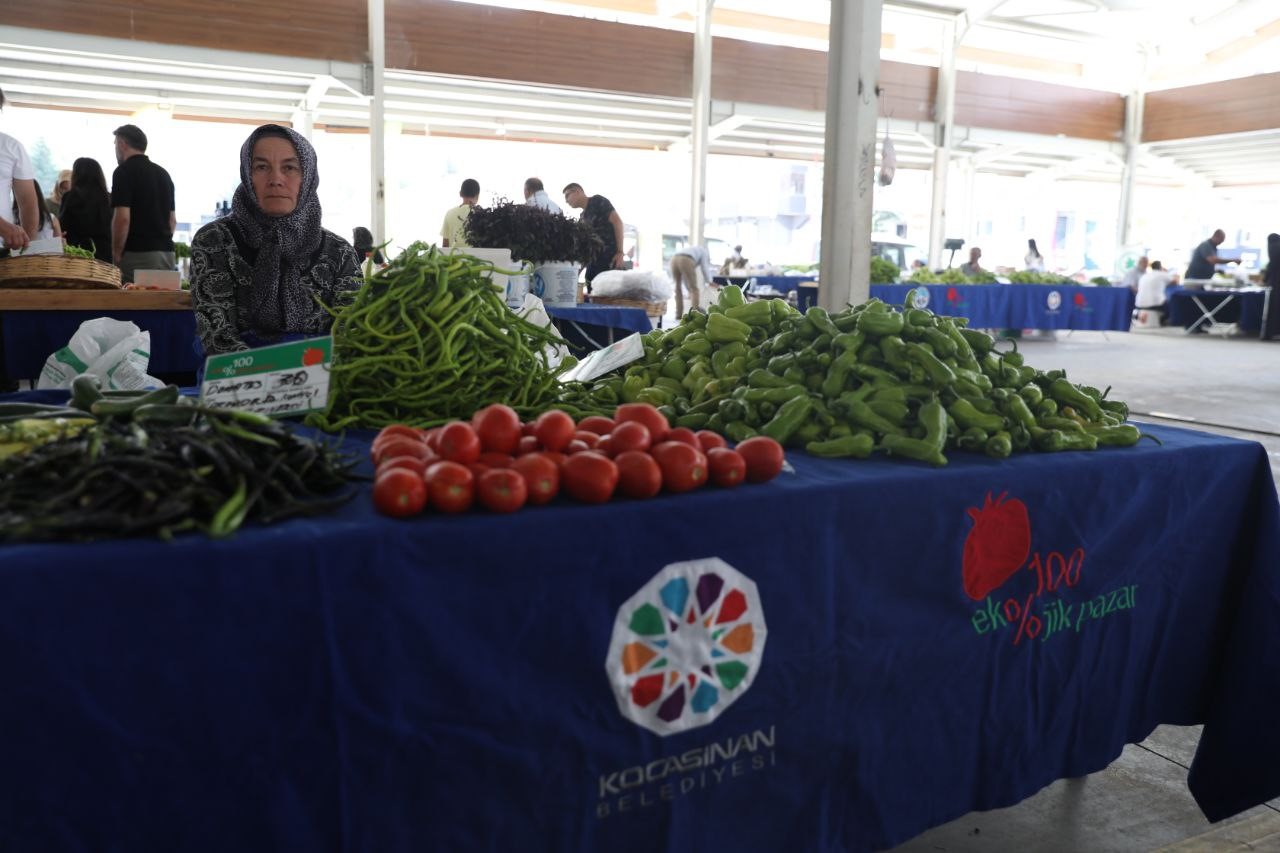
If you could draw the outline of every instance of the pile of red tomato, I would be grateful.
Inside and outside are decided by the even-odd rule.
[[[766,437],[751,438],[730,449],[720,434],[670,427],[665,417],[649,403],[620,404],[613,418],[594,416],[575,423],[572,417],[559,409],[546,412],[530,423],[522,423],[514,409],[497,404],[478,411],[469,422],[457,421],[426,431],[402,425],[387,426],[374,440],[371,451],[376,470],[373,500],[378,511],[393,517],[413,516],[428,507],[447,513],[466,512],[476,503],[494,512],[511,512],[527,504],[546,504],[563,491],[576,500],[588,503],[606,503],[616,494],[639,499],[650,498],[663,491],[682,493],[712,483],[722,487],[772,480],[782,468],[784,456],[781,445]]]

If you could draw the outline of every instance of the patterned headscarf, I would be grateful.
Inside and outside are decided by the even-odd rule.
[[[299,280],[321,243],[321,208],[316,192],[318,184],[317,156],[311,144],[296,131],[274,124],[266,124],[254,130],[242,146],[240,157],[241,183],[234,193],[231,214],[247,245],[257,251],[257,258],[253,269],[252,312],[253,324],[262,331],[277,331],[302,322],[313,313],[315,305],[309,288]],[[301,181],[295,209],[289,215],[273,217],[264,212],[254,189],[252,178],[252,157],[255,144],[261,139],[270,136],[285,138],[296,148],[301,170]]]

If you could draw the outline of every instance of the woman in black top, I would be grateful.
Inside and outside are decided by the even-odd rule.
[[[93,158],[79,158],[74,161],[72,172],[72,186],[63,196],[59,217],[67,243],[94,252],[97,259],[110,263],[112,259],[111,250],[111,226],[112,210],[104,173],[99,163]]]
[[[288,337],[328,334],[333,321],[325,306],[338,305],[363,284],[355,251],[344,239],[322,228],[316,154],[310,143],[294,130],[270,124],[255,129],[240,151],[241,183],[234,193],[231,214],[204,225],[196,234],[191,245],[191,288],[199,337],[207,354],[231,352],[279,341]]]
[[[1266,339],[1280,337],[1280,234],[1270,233],[1267,238],[1268,263],[1265,272],[1264,285],[1270,288],[1268,313],[1263,319],[1263,329]]]

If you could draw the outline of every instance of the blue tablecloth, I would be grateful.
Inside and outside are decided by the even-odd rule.
[[[1280,560],[1280,519],[1265,450],[1257,444],[1152,426],[1165,445],[994,460],[959,454],[941,471],[895,461],[838,462],[791,454],[796,472],[765,485],[593,507],[559,502],[507,516],[426,517],[396,522],[375,516],[366,491],[337,515],[244,531],[233,539],[0,547],[0,850],[682,851],[848,851],[884,848],[970,811],[1012,805],[1054,780],[1098,771],[1160,723],[1205,724],[1188,785],[1214,820],[1280,795]]]
[[[1120,287],[1052,286],[1044,285],[873,285],[870,295],[900,306],[911,288],[928,293],[928,300],[916,307],[926,307],[938,314],[968,317],[973,328],[1054,330],[1059,329],[1129,331],[1135,296],[1129,289]]]
[[[1222,290],[1208,291],[1197,289],[1176,288],[1167,292],[1170,325],[1189,327],[1202,318],[1204,312],[1195,303],[1196,298],[1211,311],[1229,297],[1235,297],[1214,314],[1213,322],[1226,323],[1238,323],[1241,330],[1256,334],[1260,332],[1266,292],[1261,290],[1240,291]]]
[[[573,307],[546,307],[548,314],[554,319],[567,320],[585,324],[631,332],[647,333],[653,329],[653,323],[644,309],[631,307],[623,307],[583,303]]]
[[[774,276],[762,275],[744,276],[715,276],[714,281],[719,285],[732,284],[738,284],[746,291],[750,293],[757,293],[767,288],[771,289],[784,296],[799,288],[801,283],[816,281],[817,275]]]
[[[82,322],[104,316],[137,324],[139,328],[150,333],[151,347],[150,374],[195,372],[201,363],[192,347],[195,337],[195,317],[191,310],[85,311],[39,310],[7,310],[0,313],[0,321],[3,325],[3,340],[5,360],[10,378],[33,380],[38,377],[48,356],[66,345]]]

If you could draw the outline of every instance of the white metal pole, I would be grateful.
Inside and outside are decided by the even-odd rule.
[[[822,307],[837,311],[850,302],[859,303],[868,299],[879,83],[879,60],[882,2],[878,0],[849,0],[831,3],[830,41],[828,59],[820,279],[819,295]]]
[[[942,54],[939,69],[935,105],[935,144],[932,179],[932,197],[929,238],[929,267],[934,270],[940,266],[946,229],[946,201],[948,185],[948,170],[951,154],[952,135],[955,111],[955,87],[957,36],[956,22],[952,19],[944,25],[942,39]]]
[[[1125,155],[1116,233],[1117,251],[1123,251],[1132,241],[1133,198],[1135,190],[1138,162],[1141,151],[1141,140],[1144,106],[1144,93],[1139,89],[1135,89],[1126,100],[1125,143]]]
[[[703,244],[705,211],[707,156],[711,106],[712,47],[711,28],[711,15],[715,0],[698,0],[696,19],[693,64],[692,97],[692,133],[691,201],[689,233],[689,245],[698,246]]]
[[[371,155],[371,217],[370,228],[376,246],[385,239],[385,132],[384,105],[385,27],[384,0],[367,0],[370,72],[369,93],[372,97],[369,114]]]

